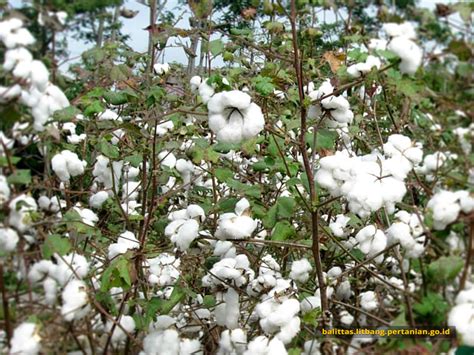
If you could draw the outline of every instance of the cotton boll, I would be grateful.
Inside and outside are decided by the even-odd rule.
[[[169,64],[167,63],[162,64],[158,63],[153,66],[155,74],[159,75],[163,75],[169,72],[170,68]]]
[[[321,354],[320,349],[320,343],[315,339],[313,340],[309,340],[304,343],[304,353],[303,351],[302,355],[319,355]]]
[[[138,249],[140,246],[140,244],[133,233],[129,231],[125,231],[124,233],[120,234],[119,238],[117,239],[117,243],[110,244],[108,250],[108,255],[109,259],[112,259],[118,255],[126,253],[129,250]]]
[[[71,178],[83,174],[85,168],[87,164],[84,160],[81,161],[76,154],[67,150],[63,150],[61,153],[57,154],[53,157],[51,162],[53,170],[60,179],[60,180],[64,182],[68,182]]]
[[[24,322],[15,328],[11,341],[9,354],[35,355],[39,353],[41,349],[39,331],[35,323],[29,322]],[[2,25],[0,22],[0,28]]]
[[[0,205],[4,204],[4,203],[10,199],[10,193],[11,193],[9,185],[7,179],[4,175],[0,175]]]
[[[193,163],[190,161],[183,159],[178,159],[175,166],[178,171],[181,175],[184,184],[190,184],[192,175],[194,171],[195,167]]]
[[[31,72],[30,76],[31,84],[36,87],[41,91],[44,91],[47,87],[49,80],[49,72],[45,65],[40,61],[36,60],[33,60],[30,64],[30,68]]]
[[[416,39],[417,35],[414,28],[412,24],[408,22],[405,22],[400,24],[394,23],[387,23],[383,24],[382,28],[388,36],[393,37],[402,37],[410,39]]]
[[[171,169],[175,167],[177,160],[174,154],[164,150],[158,154],[158,158],[160,162],[160,165]]]
[[[345,280],[338,285],[336,291],[336,298],[340,300],[348,300],[351,296],[352,295],[350,282],[347,280]]]
[[[244,119],[242,133],[242,137],[245,139],[250,139],[258,135],[264,128],[265,122],[263,114],[261,109],[256,103],[251,103],[246,112]]]
[[[309,273],[310,273],[312,269],[311,265],[307,259],[305,258],[304,258],[300,260],[297,260],[292,263],[291,270],[289,277],[294,280],[297,281],[304,283],[309,279]]]
[[[344,231],[344,228],[348,225],[346,224],[350,221],[350,217],[348,217],[342,214],[340,214],[336,216],[336,220],[335,221],[330,223],[329,227],[334,235],[334,236],[338,237],[342,237],[346,235],[348,233]]]
[[[201,345],[198,339],[182,339],[180,343],[179,354],[182,355],[202,355],[203,353],[201,350]]]
[[[423,53],[421,48],[417,44],[411,40],[405,37],[395,37],[388,43],[387,49],[391,51],[401,58],[401,62],[399,66],[400,71],[407,74],[411,75],[415,73],[422,62]]]
[[[356,234],[356,239],[359,243],[359,249],[365,254],[370,258],[386,248],[387,244],[387,238],[382,230],[377,230],[375,226],[371,225],[365,227]],[[383,255],[381,255],[375,258],[375,262],[381,262],[383,259]]]
[[[29,213],[36,212],[38,207],[34,198],[22,194],[10,201],[9,206],[10,211],[9,216],[9,225],[16,228],[19,232],[26,232],[30,226],[32,222],[31,217]]]
[[[199,95],[201,98],[203,103],[205,104],[209,103],[208,102],[211,98],[214,95],[215,91],[213,87],[207,84],[207,79],[206,79],[202,81],[203,82],[199,85],[198,92],[199,90]]]
[[[379,305],[377,299],[376,294],[372,291],[367,291],[360,294],[360,304],[363,309],[367,311],[372,311],[378,308]]]
[[[94,194],[90,197],[89,202],[90,207],[100,209],[105,201],[109,198],[109,194],[106,191],[102,190]]]
[[[191,243],[198,237],[199,229],[199,224],[195,219],[191,219],[184,222],[179,228],[176,233],[170,236],[171,241],[182,251],[189,249]]]
[[[304,298],[301,302],[300,306],[301,310],[302,313],[305,314],[317,308],[321,308],[321,300],[319,296],[309,296]]]
[[[342,311],[341,311],[339,315],[341,323],[345,326],[350,326],[354,322],[354,318],[348,311],[344,310]]]
[[[456,305],[452,308],[449,314],[448,319],[448,325],[456,328],[456,332],[461,339],[461,344],[468,346],[474,346],[474,303],[464,303]]]
[[[151,284],[156,284],[160,287],[174,285],[179,278],[180,274],[179,268],[181,263],[179,258],[176,258],[172,255],[167,253],[163,253],[155,258],[147,260],[149,265],[149,269],[150,275],[148,279]]]
[[[33,61],[33,57],[31,53],[26,49],[23,47],[18,47],[20,48],[10,49],[5,52],[3,67],[4,71],[10,71],[14,69],[18,63],[23,62],[29,63]]]
[[[84,282],[79,280],[71,280],[64,289],[62,293],[62,298],[63,304],[61,309],[61,313],[66,321],[70,321],[77,320],[81,319],[86,316],[90,309],[88,303],[87,288]]]
[[[169,121],[164,122],[157,125],[156,128],[156,135],[161,137],[162,136],[163,136],[168,132],[174,129],[174,125],[173,121],[169,120]]]
[[[87,208],[83,208],[78,204],[72,209],[78,213],[81,218],[83,223],[87,225],[92,227],[96,225],[95,224],[99,219],[97,215],[91,210]]]
[[[3,252],[10,252],[15,250],[18,242],[19,241],[19,237],[17,233],[14,229],[6,227],[0,226],[0,251]]]
[[[113,344],[117,345],[125,341],[127,337],[127,333],[129,334],[133,334],[135,327],[135,321],[131,316],[125,315],[121,316],[119,322],[120,326],[117,325],[116,324],[112,334],[111,340]],[[111,331],[114,324],[110,319],[107,323],[106,329],[109,333]]]
[[[141,186],[141,182],[132,181],[128,181],[123,185],[122,190],[122,200],[137,200],[137,199],[139,195],[140,191],[139,187]]]
[[[227,355],[242,354],[246,347],[247,341],[247,337],[245,333],[244,333],[242,329],[235,329],[233,330],[224,330],[221,334],[219,345],[219,349],[217,353],[219,355]]]
[[[217,238],[222,239],[242,239],[249,238],[254,231],[257,227],[257,222],[250,217],[246,216],[237,216],[233,214],[225,214],[220,217],[219,222],[218,228],[215,234]]]
[[[13,99],[14,99],[20,96],[22,92],[22,87],[17,84],[14,85],[10,87],[8,87],[0,86],[0,103],[6,103]]]
[[[428,201],[427,208],[431,209],[433,213],[433,225],[434,229],[438,230],[442,230],[446,228],[449,224],[453,223],[457,218],[461,210],[461,207],[458,202],[458,196],[454,193],[446,190],[442,190],[432,196],[430,200]]]
[[[193,76],[190,80],[191,91],[193,91],[193,92],[199,89],[200,84],[201,86],[202,80],[200,76]]]
[[[145,337],[143,341],[143,350],[146,355],[172,355],[179,354],[179,336],[176,330],[170,329],[160,332],[152,332]]]

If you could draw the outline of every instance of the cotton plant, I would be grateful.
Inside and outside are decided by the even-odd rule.
[[[207,104],[209,115],[209,127],[216,135],[217,140],[223,143],[240,143],[241,141],[250,139],[255,137],[263,130],[265,122],[261,108],[256,104],[251,101],[251,97],[246,93],[236,90],[231,91],[226,91],[214,94]]]
[[[291,264],[291,269],[289,277],[294,280],[297,281],[304,283],[308,280],[310,275],[309,274],[312,270],[312,266],[306,258],[302,258],[304,259],[296,260]]]

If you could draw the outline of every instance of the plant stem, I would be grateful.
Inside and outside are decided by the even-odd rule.
[[[303,158],[304,167],[308,180],[311,203],[311,211],[312,252],[314,260],[320,292],[322,316],[322,327],[325,328],[328,324],[328,310],[329,308],[325,282],[322,267],[320,248],[319,231],[318,223],[319,216],[319,212],[316,206],[317,202],[317,196],[314,184],[314,177],[309,160],[306,147],[305,136],[307,129],[307,124],[306,109],[304,105],[304,96],[302,70],[302,62],[299,54],[296,25],[296,7],[295,0],[291,0],[291,12],[289,17],[291,25],[294,56],[293,63],[297,78],[300,107],[301,123],[299,141],[300,150]]]

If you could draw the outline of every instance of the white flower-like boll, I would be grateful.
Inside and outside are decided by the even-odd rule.
[[[373,291],[367,291],[360,294],[360,304],[362,308],[363,309],[367,311],[372,311],[378,308],[379,304],[376,295]]]
[[[294,261],[291,266],[291,271],[289,277],[295,281],[299,281],[303,283],[307,281],[309,278],[309,273],[310,273],[312,269],[311,265],[307,259],[303,258],[304,259]]]
[[[112,243],[114,244],[109,245],[108,251],[108,255],[109,259],[112,259],[118,255],[126,253],[129,250],[137,249],[141,246],[139,242],[133,233],[129,231],[125,231],[125,232],[121,234],[117,240],[117,243]]]
[[[242,91],[234,90],[217,93],[208,101],[209,119],[209,127],[216,135],[218,141],[225,143],[238,143],[243,140],[252,138],[256,136],[263,130],[265,122],[263,114],[260,107],[251,101],[251,97]]]
[[[247,215],[250,207],[248,200],[243,198],[235,205],[235,213],[225,213],[220,216],[217,230],[215,236],[220,239],[240,239],[249,238],[258,226],[257,222]]]
[[[165,235],[170,238],[173,243],[182,251],[187,250],[193,241],[198,237],[200,224],[198,223],[205,219],[205,214],[203,209],[197,205],[190,205],[185,209],[176,211],[169,214],[168,219],[171,221],[165,229]]]
[[[39,330],[35,323],[29,322],[24,322],[15,328],[11,341],[10,354],[35,355],[39,353],[41,348]]]
[[[57,154],[53,157],[51,162],[53,170],[62,182],[69,182],[70,178],[83,174],[84,170],[87,165],[87,162],[79,159],[78,155],[68,150],[64,150]]]
[[[154,70],[154,72],[158,75],[163,75],[169,72],[170,68],[170,67],[168,63],[166,63],[162,64],[158,63],[153,66]]]
[[[359,249],[370,258],[385,249],[387,245],[387,238],[383,231],[378,229],[373,225],[369,225],[360,230],[356,235],[356,239],[359,243]],[[380,255],[373,260],[379,263],[383,261],[383,255]]]
[[[88,302],[87,288],[85,283],[80,280],[71,280],[64,289],[62,293],[62,298],[63,304],[61,309],[61,313],[66,321],[78,320],[86,316],[90,309]]]
[[[469,346],[474,346],[474,288],[461,291],[456,298],[456,305],[451,310],[448,317],[448,325],[456,327],[456,332],[461,338],[462,344]]]

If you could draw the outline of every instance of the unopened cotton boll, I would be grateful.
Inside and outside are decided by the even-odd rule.
[[[118,255],[126,253],[129,250],[138,249],[140,246],[140,244],[133,233],[129,231],[125,231],[125,232],[121,234],[117,240],[117,243],[110,244],[108,250],[108,255],[109,259],[112,259]]]
[[[14,229],[6,227],[0,226],[0,251],[3,252],[10,252],[16,249],[17,244],[19,240],[19,237],[17,233]]]
[[[289,277],[295,281],[299,281],[303,283],[307,281],[309,278],[309,273],[310,273],[312,269],[311,265],[307,259],[303,258],[304,259],[294,261],[291,266],[291,271]]]
[[[41,345],[40,343],[41,339],[38,333],[39,332],[38,328],[35,323],[29,322],[24,322],[15,328],[11,341],[10,346],[10,350],[9,354],[35,355],[39,353],[41,349]]]
[[[360,294],[360,304],[363,309],[367,311],[372,311],[378,308],[379,305],[378,302],[376,295],[373,291],[367,291]]]
[[[88,302],[87,288],[85,282],[78,280],[71,280],[64,289],[62,293],[62,298],[63,304],[61,309],[61,313],[66,321],[70,321],[77,320],[81,319],[86,316],[90,309]]]

